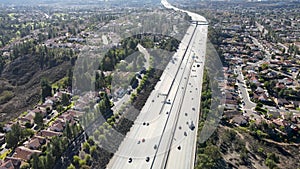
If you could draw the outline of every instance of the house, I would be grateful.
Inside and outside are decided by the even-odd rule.
[[[257,77],[256,76],[252,76],[250,79],[250,82],[253,83],[257,83],[258,81]]]
[[[231,123],[233,123],[240,126],[246,126],[248,124],[249,118],[245,116],[239,115],[237,117],[236,115],[233,119],[232,117]]]
[[[238,115],[242,115],[240,114],[242,113],[236,110],[226,110],[228,111],[224,111],[223,116],[231,119],[232,118]]]
[[[258,97],[258,100],[263,102],[268,101],[268,98],[266,94],[264,93],[262,94]]]
[[[12,157],[6,157],[4,160],[4,162],[11,161],[13,165],[15,168],[19,168],[21,165],[22,164],[21,159]]]
[[[42,111],[46,111],[46,112],[48,115],[51,111],[52,113],[53,108],[51,104],[47,103],[49,104],[43,103],[42,105],[38,105],[37,108],[41,109]]]
[[[75,116],[75,112],[73,112],[69,111],[59,116],[60,117],[58,118],[63,120],[63,122],[73,124],[75,123],[74,116]]]
[[[63,134],[59,132],[49,131],[51,130],[42,130],[37,134],[40,136],[48,138],[49,137],[60,136]]]
[[[276,88],[282,89],[286,88],[285,84],[283,82],[279,82],[277,83],[276,84]]]
[[[236,100],[232,100],[226,99],[225,102],[225,104],[229,104],[236,105],[238,104],[238,101]]]
[[[280,112],[276,111],[269,110],[268,112],[268,116],[271,118],[276,119],[280,118],[281,116]]]
[[[277,73],[273,71],[269,71],[271,72],[267,73],[267,77],[271,78],[275,78],[277,75]]]
[[[15,124],[17,124],[17,122],[10,121],[4,125],[3,130],[6,132],[11,131],[11,127]]]
[[[52,125],[50,128],[51,131],[58,132],[62,132],[63,131],[65,126],[65,122],[64,121],[60,121],[58,118]]]
[[[34,114],[39,113],[43,116],[41,117],[46,117],[47,114],[46,109],[46,108],[41,107],[37,107],[33,110],[32,111]]]
[[[289,78],[285,78],[284,80],[286,85],[292,85],[293,83],[293,79]]]
[[[233,100],[237,99],[237,94],[236,94],[232,92],[226,91],[225,93],[226,99]]]
[[[15,153],[13,155],[14,158],[19,158],[24,161],[28,161],[34,153],[39,154],[43,152],[36,150],[32,150],[23,146],[20,146],[15,149]]]
[[[57,100],[61,100],[63,92],[59,91],[55,93],[54,96]]]
[[[300,114],[297,114],[293,115],[293,117],[291,119],[292,122],[299,125],[297,126],[300,126]],[[299,129],[300,129],[300,128],[299,127]]]
[[[35,137],[28,141],[27,145],[26,143],[26,147],[28,147],[30,149],[34,150],[38,150],[42,145],[46,143],[46,139],[41,137],[39,138],[40,137]]]
[[[234,104],[225,104],[225,110],[236,110],[238,107],[238,105]]]
[[[34,112],[30,111],[23,117],[19,117],[18,120],[20,124],[25,125],[27,123],[33,124],[34,123],[34,119],[35,115]]]
[[[286,99],[280,98],[275,98],[274,100],[277,105],[282,106],[290,104],[289,103]]]
[[[11,160],[9,160],[7,161],[2,164],[1,163],[0,169],[15,169],[15,168]]]
[[[44,103],[49,104],[53,105],[52,106],[56,104],[58,101],[59,100],[55,97],[53,97],[55,96],[51,97],[50,96],[46,98]]]
[[[278,118],[279,119],[274,119],[272,120],[273,124],[275,124],[277,126],[284,126],[282,122],[282,119]]]
[[[293,101],[294,106],[295,108],[299,108],[300,106],[300,101]]]
[[[291,71],[295,73],[298,71],[298,68],[294,67],[293,68],[292,66]]]
[[[260,87],[256,87],[258,88],[254,91],[258,94],[260,94],[265,93],[264,89]]]

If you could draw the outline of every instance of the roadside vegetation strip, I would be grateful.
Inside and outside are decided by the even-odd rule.
[[[220,148],[218,146],[214,145],[211,137],[215,137],[216,135],[217,134],[213,134],[208,140],[203,143],[201,143],[201,141],[200,134],[207,116],[207,115],[212,112],[209,110],[211,106],[211,98],[212,100],[211,91],[209,78],[209,74],[206,68],[204,70],[202,87],[202,91],[200,109],[200,114],[198,129],[197,140],[197,144],[195,158],[196,158],[194,166],[195,169],[203,169],[214,168],[216,167],[218,162],[221,158]]]
[[[149,84],[148,86],[144,85],[141,89],[140,93],[135,96],[136,98],[130,103],[134,107],[124,108],[125,112],[120,116],[112,116],[108,118],[106,122],[97,126],[97,129],[92,130],[93,134],[90,136],[96,143],[100,145],[99,148],[99,154],[101,151],[101,159],[93,161],[91,165],[94,168],[104,168],[112,157],[111,153],[107,150],[106,150],[104,146],[109,146],[112,148],[117,149],[120,144],[121,144],[122,140],[115,140],[111,135],[109,131],[114,129],[125,136],[132,126],[134,122],[125,118],[128,116],[132,117],[129,119],[135,119],[139,114],[139,112],[142,108],[155,85],[158,81],[161,73],[160,71],[158,72],[153,72],[153,75],[149,74],[149,78],[145,79],[145,84]],[[74,161],[73,163],[68,166],[74,165]],[[93,123],[97,123],[96,121]]]

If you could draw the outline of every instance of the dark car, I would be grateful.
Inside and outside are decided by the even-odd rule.
[[[176,147],[179,149],[177,150],[181,150],[181,146]]]
[[[150,157],[146,157],[146,162],[149,162],[150,161]]]

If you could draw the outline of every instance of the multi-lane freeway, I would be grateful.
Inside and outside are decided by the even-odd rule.
[[[172,169],[177,168],[194,168],[195,153],[200,104],[203,73],[206,49],[207,31],[207,26],[206,21],[202,16],[186,11],[181,12],[188,12],[194,22],[192,22],[180,44],[179,48],[173,57],[173,61],[168,64],[155,88],[152,92],[131,129],[115,154],[107,166],[108,169],[123,169],[130,168],[141,169],[154,168],[152,169],[168,168]],[[170,9],[181,10],[173,7],[166,1],[161,2],[166,8]],[[201,22],[201,24],[196,23]]]

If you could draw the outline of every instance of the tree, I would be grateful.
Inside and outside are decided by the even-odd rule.
[[[62,105],[58,105],[57,108],[57,110],[58,112],[62,112],[64,109]]]
[[[0,122],[0,132],[2,132],[3,134],[4,130],[4,128],[3,130],[4,126],[4,123],[2,122]]]
[[[111,109],[111,103],[106,93],[103,93],[102,100],[99,102],[98,107],[101,113],[104,114],[108,113]]]
[[[67,74],[67,79],[65,81],[65,85],[64,83],[65,87],[71,87],[72,86],[72,82],[73,76],[72,69],[68,69]]]
[[[85,159],[84,159],[88,165],[91,165],[92,161],[91,158],[92,158],[90,154],[85,154]]]
[[[52,148],[51,148],[53,156],[55,156],[56,160],[60,158],[62,151],[63,153],[62,139],[56,136],[52,138],[51,143]]]
[[[46,155],[46,161],[45,168],[48,169],[52,169],[55,163],[55,159],[52,155],[52,154],[48,152]]]
[[[43,117],[41,113],[35,113],[34,121],[35,125],[36,123],[38,127],[42,127],[43,125]]]
[[[43,78],[41,81],[42,95],[41,93],[42,101],[44,102],[46,97],[51,96],[52,96],[52,88],[48,81],[49,80],[47,80]]]
[[[10,132],[6,134],[6,139],[7,147],[10,148],[15,147],[18,143],[19,139],[18,141],[18,137],[11,132]]]
[[[97,146],[95,145],[90,148],[90,153],[93,158],[96,158],[97,156]]]
[[[69,169],[76,169],[74,165],[72,164],[71,164],[66,168]]]
[[[89,166],[84,164],[84,165],[81,166],[80,169],[90,169],[90,167]],[[84,161],[84,160],[83,159],[83,161]]]
[[[83,149],[86,153],[90,153],[90,146],[88,142],[84,142],[83,145]]]
[[[73,163],[77,168],[79,165],[80,157],[78,155],[74,155],[73,158]]]
[[[135,76],[134,79],[133,77],[130,83],[131,87],[134,89],[136,89],[138,86],[138,81]]]
[[[6,140],[8,149],[9,148],[17,146],[18,143],[22,137],[22,133],[21,128],[19,125],[20,124],[14,124],[13,126],[12,124],[11,131],[6,134]]]
[[[197,164],[196,169],[209,169],[214,168],[215,164],[213,162],[211,158],[210,158],[205,154],[198,154],[199,163]]]
[[[39,158],[37,154],[35,153],[32,155],[31,164],[32,169],[40,169],[39,165],[40,161],[39,163]]]
[[[71,140],[73,135],[72,132],[71,128],[69,123],[67,121],[66,127],[64,131],[65,134],[69,140]]]
[[[27,163],[23,164],[20,168],[21,169],[30,169],[30,167],[29,163]]]
[[[62,93],[62,101],[61,102],[63,106],[68,106],[70,103],[70,98],[68,94],[66,93]]]
[[[261,66],[262,71],[263,70],[267,69],[269,65],[267,63],[263,63]]]
[[[272,160],[267,158],[265,162],[266,165],[271,169],[275,169],[277,167],[276,163]]]
[[[209,156],[207,157],[209,157],[215,162],[221,158],[221,153],[220,155],[219,149],[218,147],[213,145],[210,145],[206,147],[204,151],[205,154]]]

